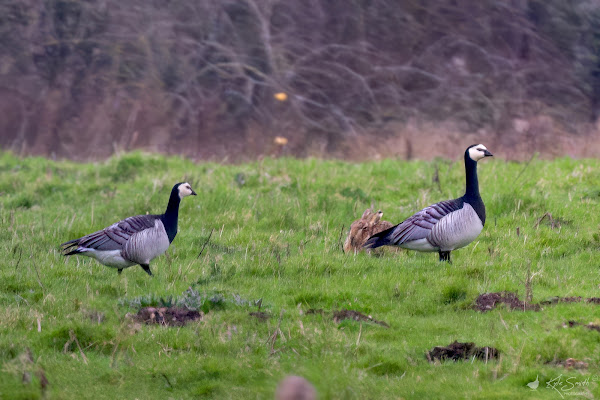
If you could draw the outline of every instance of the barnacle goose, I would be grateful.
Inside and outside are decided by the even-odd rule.
[[[451,251],[465,246],[473,241],[480,233],[485,223],[485,207],[480,195],[477,174],[477,161],[485,157],[493,156],[482,143],[468,147],[465,152],[464,157],[466,176],[466,188],[465,193],[462,197],[437,203],[423,209],[399,224],[370,237],[365,244],[364,248],[375,248],[385,245],[392,245],[423,252],[438,252],[440,260],[451,262],[450,257]]]
[[[77,255],[82,255],[94,258],[102,264],[110,267],[117,268],[120,275],[124,268],[139,264],[149,276],[153,276],[149,266],[150,261],[165,252],[177,234],[178,214],[180,202],[184,197],[196,194],[188,182],[174,184],[165,214],[155,215],[140,215],[127,218],[104,229],[76,239],[61,244],[64,256]]]

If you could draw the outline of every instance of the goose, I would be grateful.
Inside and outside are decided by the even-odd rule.
[[[364,248],[375,248],[386,245],[397,246],[408,249],[424,252],[439,252],[439,261],[446,261],[451,263],[450,255],[451,251],[464,247],[473,241],[481,232],[485,223],[485,207],[479,192],[477,172],[477,162],[482,158],[492,156],[485,146],[481,144],[468,146],[464,154],[466,178],[466,187],[465,194],[457,199],[442,201],[427,207],[416,213],[399,224],[370,237],[365,244]]]
[[[184,197],[197,194],[187,182],[174,184],[165,213],[158,215],[140,215],[127,218],[111,225],[104,229],[61,244],[63,255],[67,256],[74,255],[81,255],[91,257],[106,266],[118,269],[120,275],[123,269],[139,264],[148,275],[153,276],[149,266],[150,261],[165,252],[177,234],[178,214],[180,202]]]

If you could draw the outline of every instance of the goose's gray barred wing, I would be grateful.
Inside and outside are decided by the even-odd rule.
[[[98,250],[121,250],[132,235],[138,233],[155,226],[156,215],[140,215],[127,218],[104,229],[74,240],[62,244],[66,248],[76,245],[82,247]]]
[[[431,232],[434,226],[443,218],[449,214],[462,208],[464,203],[461,199],[454,199],[440,202],[427,207],[408,218],[393,229],[388,236],[389,244],[399,245],[407,242],[426,238]]]

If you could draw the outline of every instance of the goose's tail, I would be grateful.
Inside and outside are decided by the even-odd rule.
[[[391,234],[397,226],[396,225],[372,236],[367,240],[363,246],[363,248],[370,249],[380,247],[386,245],[391,245],[394,243],[391,239]]]
[[[68,256],[80,253],[79,248],[78,250],[80,238],[79,238],[61,244],[60,246],[64,256]]]

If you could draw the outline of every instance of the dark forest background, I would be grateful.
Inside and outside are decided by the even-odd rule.
[[[596,0],[294,0],[0,0],[0,147],[14,152],[80,159],[98,159],[122,150],[142,149],[205,159],[234,161],[263,155],[328,156],[357,159],[387,156],[414,157],[455,156],[472,142],[481,142],[511,158],[525,157],[534,150],[546,155],[600,156],[598,120],[600,112],[600,3]]]

